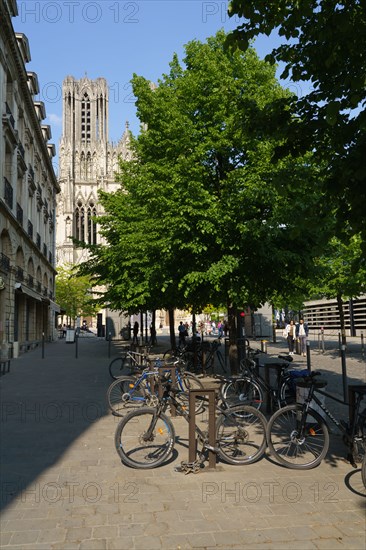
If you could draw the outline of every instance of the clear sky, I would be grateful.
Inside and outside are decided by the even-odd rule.
[[[235,28],[240,20],[236,17],[229,19],[227,12],[227,1],[177,0],[102,0],[95,1],[82,0],[18,0],[18,16],[12,20],[15,32],[24,32],[28,37],[32,59],[26,68],[37,73],[40,86],[39,100],[45,101],[47,117],[46,123],[51,124],[53,142],[58,150],[62,129],[62,83],[65,77],[71,75],[78,79],[86,75],[90,78],[105,77],[109,86],[109,97],[110,141],[116,142],[120,139],[127,120],[133,133],[137,135],[139,128],[130,81],[134,72],[153,81],[169,71],[169,64],[175,51],[181,60],[184,55],[184,45],[192,39],[204,40],[222,28],[229,30]],[[257,39],[255,46],[260,57],[269,52],[274,39]],[[295,92],[300,91],[288,81],[284,83]],[[54,163],[57,171],[57,157]]]

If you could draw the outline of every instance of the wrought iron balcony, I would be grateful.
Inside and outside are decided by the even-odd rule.
[[[6,203],[10,209],[13,209],[13,188],[11,184],[5,176],[4,178],[4,182],[5,186],[4,197]]]
[[[5,102],[6,112],[7,117],[8,115],[8,119],[10,123],[14,130],[15,128],[15,120],[11,110],[7,102]]]
[[[23,210],[21,206],[17,202],[16,209],[16,216],[17,220],[21,226],[22,224],[23,226]]]
[[[10,259],[5,254],[1,252],[0,255],[0,266],[4,271],[9,272],[10,270]]]
[[[28,222],[28,232],[27,230],[28,235],[32,240],[33,238],[33,225],[31,221],[29,219]]]
[[[17,281],[23,281],[24,279],[24,273],[23,269],[19,266],[16,266],[16,268],[15,277]]]

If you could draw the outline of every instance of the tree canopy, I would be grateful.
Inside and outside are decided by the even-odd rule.
[[[98,221],[107,246],[87,246],[92,256],[80,270],[93,275],[95,283],[108,285],[103,300],[111,307],[133,311],[162,308],[184,308],[200,311],[208,304],[252,305],[256,307],[268,300],[276,289],[291,292],[295,286],[301,288],[304,276],[312,273],[313,261],[326,237],[331,213],[330,205],[323,202],[323,193],[319,184],[319,170],[313,162],[311,151],[297,158],[287,155],[275,165],[272,161],[274,150],[281,142],[269,108],[277,101],[285,117],[290,93],[278,84],[273,66],[260,60],[251,47],[245,53],[225,49],[226,35],[221,31],[203,43],[195,40],[187,44],[183,64],[173,55],[169,74],[163,75],[155,87],[144,77],[134,75],[132,82],[137,111],[144,130],[132,141],[132,161],[121,161],[119,177],[121,189],[113,194],[100,193],[100,199],[106,213]]]
[[[313,149],[316,162],[323,167],[321,181],[325,182],[328,200],[337,204],[336,217],[338,224],[338,236],[348,238],[347,234],[361,234],[363,243],[363,255],[366,251],[366,218],[364,214],[366,199],[366,165],[364,161],[366,146],[366,112],[365,108],[366,92],[365,82],[366,66],[366,14],[365,3],[358,0],[309,0],[302,2],[247,0],[230,0],[229,5],[229,16],[238,15],[243,18],[238,27],[228,37],[227,45],[246,51],[254,38],[261,34],[269,35],[275,30],[283,39],[283,43],[273,49],[265,59],[272,63],[284,63],[282,78],[291,78],[293,82],[309,81],[314,90],[300,98],[290,98],[288,116],[282,119],[282,133],[284,141],[277,150],[278,155],[296,154],[303,155],[306,150]]]
[[[56,277],[56,291],[57,301],[63,311],[73,320],[79,316],[93,316],[98,310],[92,296],[90,278],[87,276],[75,276],[75,269],[72,265],[58,268],[58,273]]]

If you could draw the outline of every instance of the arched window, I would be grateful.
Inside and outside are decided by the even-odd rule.
[[[91,113],[90,100],[88,94],[85,92],[82,99],[81,106],[81,137],[82,141],[86,142],[90,142],[90,125]]]
[[[85,217],[84,208],[81,202],[82,201],[78,201],[77,206],[75,210],[74,216],[75,224],[74,235],[77,240],[85,242]]]
[[[87,213],[88,229],[88,244],[96,244],[97,242],[97,225],[94,218],[95,218],[96,214],[96,208],[93,202],[90,202]]]

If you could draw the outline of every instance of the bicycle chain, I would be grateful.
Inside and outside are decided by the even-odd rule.
[[[185,461],[181,461],[181,467],[180,471],[184,472],[185,474],[186,475],[190,473],[197,473],[200,471],[202,462],[200,460],[196,460],[192,462]]]

